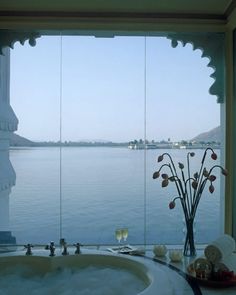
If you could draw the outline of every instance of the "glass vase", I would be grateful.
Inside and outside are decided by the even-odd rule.
[[[195,232],[194,229],[194,220],[192,219],[187,219],[185,220],[186,232],[184,246],[184,250],[183,252],[184,256],[196,256],[195,240],[194,237]]]

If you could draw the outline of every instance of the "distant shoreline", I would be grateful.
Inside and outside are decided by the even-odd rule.
[[[204,149],[208,147],[211,147],[216,149],[220,149],[221,130],[220,126],[219,126],[207,132],[202,133],[195,137],[189,140],[184,140],[174,141],[169,138],[166,140],[161,140],[136,139],[126,142],[114,142],[110,140],[102,139],[83,139],[75,141],[68,140],[62,141],[55,141],[51,140],[47,141],[37,141],[37,142],[30,140],[15,133],[12,134],[10,140],[10,146],[13,147],[77,147],[123,147],[131,149],[146,149],[144,150],[153,149]]]
[[[32,145],[18,145],[10,146],[10,150],[18,149],[35,148],[61,148],[59,147],[66,148],[85,148],[83,147],[90,148],[104,147],[113,148],[124,148],[128,149],[128,144],[116,144],[112,143],[114,144],[79,144],[69,145],[61,144],[63,145],[58,144],[54,144],[50,145],[51,144],[42,145],[44,144]],[[205,145],[201,145],[183,146],[185,147],[179,146],[170,146],[164,145],[162,146],[160,145],[154,148],[148,149],[150,148],[140,148],[130,149],[131,150],[145,150],[143,149],[150,150],[154,150],[167,149],[171,150],[175,149],[180,150],[186,150],[201,149],[205,149],[208,147],[210,147],[214,149],[220,149],[221,145],[217,145],[203,144]]]

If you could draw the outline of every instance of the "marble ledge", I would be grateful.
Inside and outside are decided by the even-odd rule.
[[[187,268],[190,263],[197,258],[203,256],[205,247],[200,247],[202,248],[197,250],[197,256],[193,257],[183,257],[182,261],[180,262],[171,262],[169,258],[168,257],[168,252],[165,257],[155,257],[151,249],[148,250],[146,254],[148,257],[153,258],[158,262],[164,262],[163,267],[167,267],[165,265],[169,266],[168,265],[180,270],[180,272],[187,273]],[[183,278],[181,280],[180,276],[177,271],[174,271],[170,269],[167,271],[171,280],[177,291],[178,292],[174,295],[190,295],[194,294],[192,289],[189,286],[188,282]],[[214,288],[198,285],[200,288],[201,294],[204,295],[236,295],[236,287],[220,288]],[[197,291],[196,294],[198,294]]]
[[[201,291],[194,291],[186,279],[185,275],[187,272],[187,268],[190,263],[195,259],[203,255],[203,248],[197,250],[197,257],[183,257],[182,262],[171,262],[169,258],[167,253],[165,257],[155,257],[152,251],[153,247],[149,245],[146,249],[146,254],[145,256],[149,259],[153,261],[153,263],[158,263],[159,267],[163,269],[167,273],[170,280],[174,287],[175,292],[173,293],[176,295],[236,295],[236,287],[224,288],[218,289],[201,286],[197,284]],[[20,254],[25,255],[25,250],[24,250],[14,252],[1,254],[1,256],[10,256]],[[44,256],[49,254],[44,250],[37,250],[37,253]],[[96,247],[96,250],[107,251],[107,246]],[[70,253],[74,253],[74,248],[70,248]],[[61,250],[57,249],[58,252],[57,255],[61,255]],[[86,249],[90,248],[91,250],[95,247],[86,247]],[[168,249],[173,249],[173,247],[168,247]]]

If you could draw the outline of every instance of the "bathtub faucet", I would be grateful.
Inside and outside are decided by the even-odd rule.
[[[51,241],[50,244],[45,246],[46,251],[47,250],[50,250],[50,252],[49,256],[55,256],[55,249],[56,249],[53,241]]]
[[[69,255],[69,253],[67,249],[67,244],[65,239],[63,238],[60,239],[60,244],[63,248],[63,249],[62,255],[66,256],[64,255]]]
[[[24,247],[26,250],[25,256],[26,255],[33,255],[32,250],[33,245],[28,243],[27,245],[24,245]]]

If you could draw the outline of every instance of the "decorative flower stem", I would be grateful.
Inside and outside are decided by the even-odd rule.
[[[207,153],[210,149],[212,160],[216,160],[217,156],[212,148],[207,148],[204,152],[201,162],[199,172],[195,172],[192,178],[190,172],[190,161],[189,156],[193,157],[196,153],[190,152],[187,154],[187,178],[185,178],[184,167],[183,163],[177,163],[181,173],[181,179],[177,173],[176,167],[170,154],[168,153],[164,153],[158,157],[158,162],[163,161],[165,155],[170,159],[170,163],[166,163],[162,165],[158,171],[154,172],[153,179],[159,178],[161,170],[167,167],[169,168],[171,175],[170,177],[165,173],[161,175],[163,179],[162,182],[162,188],[169,186],[169,182],[174,182],[178,193],[178,197],[175,197],[169,204],[170,209],[175,209],[175,202],[178,198],[180,200],[184,215],[186,226],[186,234],[184,246],[184,255],[189,255],[191,256],[196,255],[196,252],[194,240],[194,229],[193,231],[194,220],[201,197],[207,183],[209,180],[210,184],[209,189],[210,193],[214,193],[214,188],[213,183],[216,179],[216,176],[212,174],[214,169],[219,168],[224,176],[227,176],[227,171],[219,165],[214,165],[208,172],[204,166],[206,158]]]

